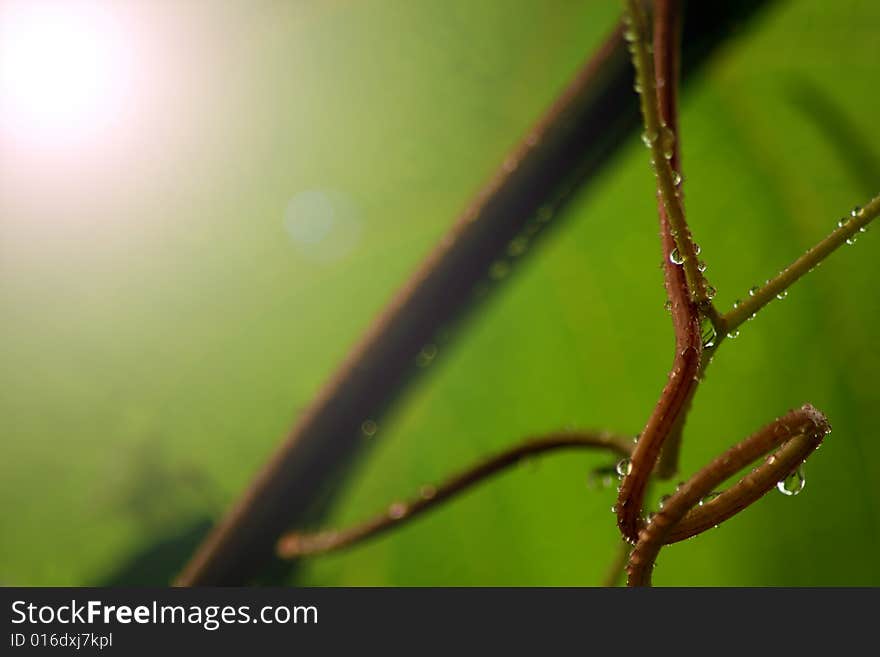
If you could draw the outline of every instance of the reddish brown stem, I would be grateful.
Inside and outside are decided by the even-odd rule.
[[[675,354],[668,380],[633,453],[630,472],[622,481],[617,504],[618,525],[625,538],[634,542],[637,538],[647,485],[666,441],[672,435],[680,436],[684,415],[696,388],[702,350],[700,315],[691,298],[683,268],[673,263],[671,257],[676,245],[664,204],[658,202],[663,259],[664,278],[671,311],[675,335]],[[659,0],[655,3],[654,30],[655,75],[660,117],[675,135],[671,163],[674,170],[680,171],[680,154],[677,119],[680,23],[680,0]],[[659,474],[669,476],[676,468],[678,441],[676,437],[672,447],[667,448],[665,466]]]
[[[388,510],[367,521],[343,530],[306,534],[291,531],[279,540],[276,550],[278,556],[289,559],[319,554],[347,547],[379,535],[391,529],[398,528],[422,514],[459,495],[525,459],[565,449],[605,449],[624,457],[629,456],[632,445],[629,439],[602,433],[587,434],[581,433],[560,433],[532,439],[490,457],[473,467],[454,476],[441,485],[423,487],[418,497],[407,502],[396,502],[390,505]]]

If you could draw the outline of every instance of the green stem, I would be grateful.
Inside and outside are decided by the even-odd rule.
[[[851,243],[855,236],[880,214],[880,193],[862,209],[853,211],[850,216],[841,222],[838,228],[792,263],[775,277],[756,290],[743,302],[721,317],[721,335],[732,332],[780,294],[784,293],[794,282],[813,269],[832,253],[845,243]]]

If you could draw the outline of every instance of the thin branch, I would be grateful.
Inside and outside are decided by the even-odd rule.
[[[625,37],[628,41],[636,76],[636,89],[639,94],[644,127],[643,141],[649,148],[660,199],[666,212],[671,232],[676,244],[675,263],[683,268],[692,300],[700,307],[711,305],[712,294],[699,266],[698,251],[686,221],[677,188],[681,181],[680,173],[674,171],[670,162],[675,152],[675,134],[660,113],[655,78],[655,65],[649,46],[647,19],[640,0],[625,0],[626,10],[624,16],[627,26]],[[667,52],[673,50],[667,42]],[[674,16],[670,7],[670,21]]]
[[[672,130],[673,139],[670,166],[681,175],[681,153],[678,126],[678,96],[680,72],[680,54],[682,19],[681,12],[681,0],[656,0],[654,8],[654,36],[653,40],[657,99],[660,119]],[[663,260],[664,280],[672,316],[676,343],[675,360],[680,361],[684,354],[702,351],[702,342],[699,311],[692,301],[683,268],[675,264],[672,260],[676,245],[664,203],[658,200],[658,212],[660,220]],[[677,471],[683,426],[690,401],[684,404],[663,445],[656,471],[657,477],[665,479],[673,477]],[[690,388],[688,398],[692,398],[697,386],[694,379],[682,382]],[[679,185],[679,198],[683,197],[683,181]],[[674,363],[673,370],[678,366],[684,363]]]
[[[827,420],[819,411],[808,404],[799,409],[791,411],[725,452],[696,473],[671,496],[647,525],[640,531],[638,541],[627,566],[629,586],[649,586],[656,557],[665,544],[685,539],[718,524],[753,503],[796,469],[821,443],[830,430]],[[700,502],[720,484],[751,463],[780,446],[766,461],[717,498],[700,506]]]
[[[279,541],[276,548],[278,556],[289,559],[315,555],[348,547],[393,529],[399,528],[418,516],[463,493],[523,460],[565,449],[606,449],[619,456],[629,457],[632,446],[630,439],[603,433],[561,433],[528,440],[509,449],[505,450],[454,476],[444,483],[436,486],[431,485],[422,487],[419,496],[407,502],[393,502],[386,511],[371,519],[347,529],[306,534],[295,532],[286,533]]]
[[[689,277],[688,260],[694,267],[692,273],[702,280],[702,274],[698,271],[695,248],[686,223],[680,198],[674,191],[664,190],[663,174],[670,178],[673,167],[680,167],[679,143],[674,131],[677,125],[677,89],[680,18],[678,2],[657,2],[654,26],[657,59],[654,65],[647,49],[645,18],[639,2],[630,2],[630,26],[627,34],[636,70],[637,88],[641,89],[641,104],[647,135],[662,128],[668,132],[662,145],[659,139],[649,140],[660,198],[659,207],[664,276],[675,332],[675,355],[667,383],[633,453],[630,470],[625,476],[620,489],[617,504],[618,525],[624,537],[631,541],[636,540],[648,484],[656,464],[658,477],[671,477],[677,469],[678,454],[685,415],[698,384],[698,374],[702,360],[702,342],[700,313],[692,292],[694,283]],[[681,258],[672,258],[675,251],[686,254],[684,267],[677,265]]]
[[[841,219],[837,228],[825,238],[810,249],[763,286],[753,291],[747,299],[732,310],[722,316],[722,328],[725,333],[731,333],[770,302],[786,292],[791,285],[807,273],[811,271],[833,252],[846,243],[851,243],[858,234],[863,231],[880,213],[880,193],[863,208],[855,209],[849,215]]]

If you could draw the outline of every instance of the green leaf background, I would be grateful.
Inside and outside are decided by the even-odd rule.
[[[201,38],[191,55],[201,71],[170,128],[175,148],[135,151],[124,171],[101,169],[80,189],[47,186],[38,201],[23,203],[10,185],[0,186],[0,582],[27,586],[168,580],[206,527],[239,493],[372,318],[617,19],[617,1],[323,1],[192,4],[185,9],[162,3],[162,12],[190,12]],[[654,192],[646,152],[635,136],[593,183],[579,193],[558,224],[468,322],[386,418],[326,521],[333,526],[350,523],[523,436],[571,426],[638,433],[660,392],[672,357],[672,329],[664,304]],[[794,499],[773,493],[719,528],[661,552],[654,582],[660,585],[879,585],[880,467],[877,236],[869,232],[771,305],[720,351],[700,391],[685,436],[682,472],[687,473],[785,410],[808,401],[827,412],[835,431],[806,465],[806,490]],[[830,231],[839,216],[880,190],[880,127],[877,120],[880,10],[873,1],[780,1],[740,28],[684,90],[681,119],[687,212],[724,308]],[[615,551],[614,490],[590,490],[586,474],[608,458],[571,452],[529,463],[398,531],[352,550],[305,562],[290,581],[309,585],[594,585],[600,581]],[[296,243],[285,229],[285,207],[310,189],[322,191],[351,216],[350,232],[326,237],[328,253]]]

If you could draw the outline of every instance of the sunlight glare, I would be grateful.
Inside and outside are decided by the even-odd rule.
[[[17,142],[45,148],[63,148],[92,138],[103,131],[117,119],[122,111],[133,73],[121,24],[105,11],[100,11],[94,4],[72,0],[64,1],[26,0],[22,2],[0,1],[0,128]]]

